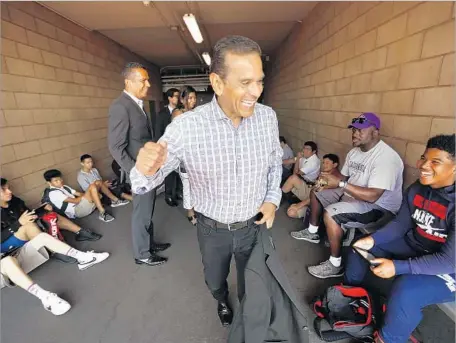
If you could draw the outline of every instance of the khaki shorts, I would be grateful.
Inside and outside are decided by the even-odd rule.
[[[79,203],[75,208],[75,217],[77,218],[81,218],[85,217],[89,215],[94,211],[96,207],[94,203],[90,203],[87,199],[83,197]]]
[[[49,260],[49,255],[46,249],[42,246],[36,241],[33,240],[28,242],[11,255],[12,257],[16,258],[23,271],[27,274],[48,260]],[[1,287],[8,286],[15,286],[11,282],[6,275],[0,274],[0,283]]]
[[[300,180],[300,186],[296,187],[294,187],[291,191],[292,193],[302,201],[309,199],[311,191],[312,188],[302,180]]]

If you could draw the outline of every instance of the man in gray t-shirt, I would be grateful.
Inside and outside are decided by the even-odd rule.
[[[314,193],[311,197],[311,214],[309,227],[301,231],[291,233],[293,237],[315,243],[319,242],[318,228],[322,212],[326,230],[330,244],[331,256],[328,260],[316,266],[312,266],[308,268],[310,274],[319,278],[337,277],[343,275],[343,267],[340,253],[344,234],[348,227],[362,228],[366,225],[394,215],[399,210],[402,200],[402,175],[404,167],[401,158],[393,149],[380,139],[379,133],[380,125],[380,119],[373,113],[364,113],[353,119],[348,128],[352,128],[352,139],[354,148],[349,152],[341,172],[344,177],[342,179],[329,175],[322,175],[322,181],[326,184],[320,192]]]

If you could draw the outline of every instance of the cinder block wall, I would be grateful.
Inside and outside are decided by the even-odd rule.
[[[406,165],[405,184],[409,184],[416,179],[416,162],[424,150],[426,141],[430,136],[440,133],[455,133],[454,113],[455,109],[455,21],[454,2],[325,2],[320,4],[304,19],[302,24],[297,24],[288,39],[282,44],[273,58],[268,72],[265,99],[278,113],[281,134],[288,138],[294,150],[298,150],[306,140],[314,140],[319,144],[320,155],[330,152],[337,153],[343,159],[351,147],[351,132],[346,127],[350,120],[361,112],[375,112],[380,115],[383,127],[381,131],[384,140],[397,150]]]
[[[123,88],[123,82],[120,73],[126,61],[138,61],[148,66],[152,86],[149,92],[149,100],[162,100],[159,70],[118,44],[97,33],[88,31],[34,2],[1,2],[2,25],[1,30],[1,78],[0,145],[1,176],[8,179],[15,192],[30,204],[38,203],[45,185],[42,175],[47,168],[57,168],[63,171],[66,183],[77,187],[76,174],[79,169],[79,156],[84,153],[92,154],[101,173],[107,176],[111,175],[110,166],[112,159],[107,147],[107,118],[109,105],[120,93]]]

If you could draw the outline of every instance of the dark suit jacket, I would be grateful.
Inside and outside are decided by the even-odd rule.
[[[109,111],[109,118],[108,141],[109,149],[113,157],[123,170],[128,173],[134,167],[137,156],[140,149],[147,141],[155,141],[151,121],[143,112],[137,103],[128,95],[123,92],[111,105]]]
[[[245,295],[235,316],[228,338],[228,343],[255,343],[272,342],[305,343],[309,342],[309,334],[304,309],[297,297],[287,277],[276,252],[269,231],[263,227],[259,230],[257,241],[245,268]]]
[[[165,106],[159,113],[157,117],[156,128],[156,133],[157,139],[158,139],[163,136],[167,126],[171,123],[171,114],[169,110],[168,106]]]

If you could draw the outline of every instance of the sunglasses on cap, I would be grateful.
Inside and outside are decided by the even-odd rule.
[[[357,123],[362,124],[364,124],[366,122],[370,123],[374,125],[376,125],[376,123],[374,123],[371,121],[370,121],[364,117],[356,117],[358,118],[353,118],[351,122],[353,124]]]

